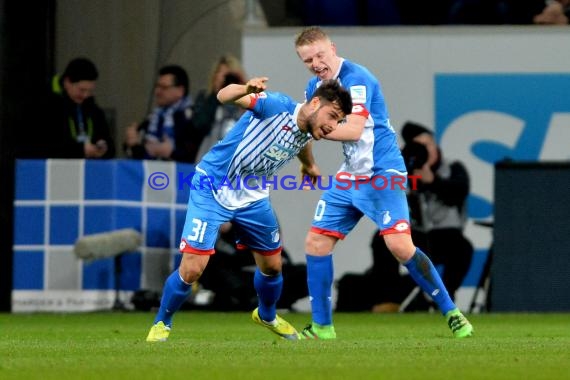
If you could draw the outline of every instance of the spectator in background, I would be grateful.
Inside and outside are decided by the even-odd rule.
[[[190,86],[188,75],[184,69],[177,65],[168,65],[161,68],[158,73],[158,77],[154,89],[155,107],[149,116],[140,124],[134,123],[127,127],[124,145],[127,156],[136,159],[172,160],[182,162],[194,162],[201,138],[195,131],[192,122],[191,98],[189,94]]]
[[[568,25],[570,18],[570,0],[547,0],[544,9],[538,14],[534,16],[533,21],[536,24],[559,25]]]
[[[246,75],[239,60],[235,57],[231,55],[226,55],[219,58],[213,66],[209,81],[208,89],[200,92],[197,97],[194,109],[193,123],[195,127],[204,137],[199,149],[197,157],[197,162],[214,145],[225,136],[242,114],[244,110],[234,104],[221,104],[216,97],[219,90],[230,84],[244,84],[246,80]]]
[[[43,118],[39,129],[26,138],[28,145],[19,149],[18,156],[23,157],[46,158],[112,158],[115,153],[114,145],[104,113],[96,103],[93,96],[99,72],[93,62],[85,58],[75,58],[69,62],[62,75],[55,75],[52,80],[52,85],[43,105]]]
[[[463,281],[471,264],[474,248],[462,232],[466,221],[466,202],[469,191],[469,175],[463,164],[458,161],[450,162],[444,159],[431,131],[419,124],[407,122],[402,129],[402,136],[405,142],[402,152],[408,173],[419,176],[417,190],[408,191],[408,201],[410,208],[413,242],[429,255],[434,264],[443,266],[442,278],[452,300]],[[380,289],[373,311],[381,312],[398,311],[401,303],[415,286],[414,281],[401,270],[400,264],[393,258],[380,235],[376,233],[372,241],[373,255],[373,264],[370,274],[375,289]],[[416,302],[417,307],[428,306],[428,302]]]

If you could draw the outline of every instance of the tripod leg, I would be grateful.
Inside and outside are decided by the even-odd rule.
[[[124,304],[120,299],[120,281],[122,270],[122,265],[121,261],[122,261],[123,254],[119,254],[114,257],[114,273],[115,293],[115,297],[113,305],[112,310],[117,310],[122,311],[127,309]]]
[[[490,271],[492,259],[493,251],[493,247],[491,246],[488,251],[485,263],[482,270],[481,275],[474,293],[472,299],[470,306],[470,313],[473,313],[477,304],[477,298],[479,294],[480,289],[484,289],[484,302],[481,306],[480,310],[490,311],[489,289],[490,291]]]

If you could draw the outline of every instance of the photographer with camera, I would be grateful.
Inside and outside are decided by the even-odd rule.
[[[407,193],[412,229],[412,238],[415,244],[427,253],[435,265],[441,265],[443,269],[442,279],[452,299],[462,282],[470,266],[473,253],[473,246],[462,232],[466,222],[466,201],[469,191],[469,175],[463,164],[458,161],[449,162],[445,160],[432,132],[423,126],[412,122],[406,122],[401,132],[405,145],[402,150],[408,174],[420,176],[417,190],[411,190]],[[377,298],[374,302],[373,311],[382,312],[397,311],[406,307],[401,305],[416,285],[387,249],[381,236],[375,233],[372,243],[373,259],[373,266],[369,272],[375,284],[375,288],[380,290]],[[427,309],[430,305],[421,292],[418,298],[412,301],[406,310],[416,310]]]

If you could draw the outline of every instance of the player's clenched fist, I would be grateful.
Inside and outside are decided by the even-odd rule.
[[[247,81],[246,85],[248,94],[249,93],[258,93],[264,91],[267,87],[266,82],[267,82],[269,78],[267,77],[254,77]]]

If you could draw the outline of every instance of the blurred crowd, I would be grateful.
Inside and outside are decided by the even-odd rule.
[[[44,121],[30,132],[16,149],[16,155],[20,158],[70,158],[107,159],[123,156],[134,159],[161,160],[194,163],[214,144],[226,134],[241,115],[241,111],[234,106],[221,104],[216,98],[217,92],[226,85],[232,83],[245,83],[245,74],[238,59],[230,55],[219,57],[213,65],[208,88],[199,91],[196,100],[192,99],[189,74],[182,66],[174,64],[163,65],[157,72],[153,92],[154,104],[149,114],[121,129],[125,132],[122,141],[116,142],[111,131],[111,116],[97,104],[94,95],[99,74],[96,64],[86,57],[78,57],[69,61],[62,73],[54,75],[49,87],[37,103]]]
[[[308,0],[303,2],[303,6],[295,5],[298,16],[305,25],[435,25],[456,24],[479,25],[523,24],[541,24],[564,25],[569,24],[570,8],[570,0],[445,0],[431,1],[409,0]],[[295,1],[289,1],[290,9],[294,6]]]

